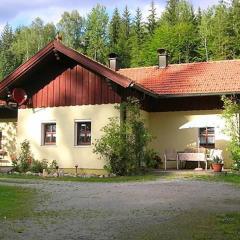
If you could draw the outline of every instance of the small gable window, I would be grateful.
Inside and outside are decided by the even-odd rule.
[[[42,126],[42,144],[45,145],[56,145],[56,123],[43,123]]]
[[[78,146],[82,146],[91,145],[91,121],[75,121],[75,145]]]

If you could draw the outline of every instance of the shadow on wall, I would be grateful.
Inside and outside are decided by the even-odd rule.
[[[17,123],[15,122],[1,122],[0,125],[0,130],[2,133],[2,149],[7,152],[7,156],[6,157],[10,160],[14,158],[15,158],[17,149],[16,147],[17,139],[16,133],[17,129]]]

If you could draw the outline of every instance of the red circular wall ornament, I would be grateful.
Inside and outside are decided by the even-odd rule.
[[[19,104],[17,105],[22,105],[27,99],[27,95],[24,89],[20,88],[17,88],[13,89],[12,93],[12,97],[15,102]]]

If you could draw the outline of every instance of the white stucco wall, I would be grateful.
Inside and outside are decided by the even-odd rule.
[[[1,163],[3,166],[11,164],[11,155],[14,156],[16,155],[16,138],[17,124],[15,119],[1,119],[0,124],[0,130],[2,133],[2,151],[3,149],[6,153],[6,154],[3,159],[9,161],[8,163]]]
[[[80,168],[93,169],[102,169],[105,163],[96,156],[92,151],[94,146],[74,146],[74,120],[91,120],[92,124],[92,141],[100,137],[102,133],[100,129],[107,124],[110,117],[119,116],[119,112],[115,109],[113,104],[105,104],[101,105],[94,105],[35,109],[20,109],[18,115],[18,144],[27,138],[30,141],[33,154],[38,159],[46,159],[50,162],[53,160],[57,160],[61,168],[73,168],[77,163]],[[215,147],[223,150],[224,154],[225,166],[230,168],[231,162],[227,148],[229,138],[223,134],[224,125],[224,121],[221,116],[221,111],[215,110],[210,111],[191,111],[175,112],[149,113],[142,110],[142,115],[145,120],[146,126],[150,131],[154,137],[153,141],[151,145],[163,158],[164,149],[175,149],[178,151],[182,151],[187,148],[192,147],[197,147],[198,135],[198,128],[190,126],[197,121],[211,122],[216,120],[215,131]],[[55,120],[56,124],[57,141],[55,146],[42,146],[42,123],[50,122]]]
[[[166,149],[174,149],[178,151],[182,151],[187,148],[192,147],[197,147],[198,143],[198,135],[199,131],[197,127],[190,127],[198,122],[204,121],[207,126],[207,123],[212,124],[213,120],[215,123],[215,148],[222,149],[226,167],[230,167],[231,163],[230,155],[227,149],[227,145],[229,140],[228,136],[224,135],[223,131],[224,127],[224,121],[221,116],[221,111],[215,110],[209,111],[193,111],[171,112],[153,113],[149,113],[149,127],[150,131],[155,138],[153,139],[152,146],[161,156],[163,159],[163,154]]]
[[[78,163],[79,168],[94,169],[102,169],[105,163],[96,156],[93,152],[93,145],[87,146],[74,146],[74,124],[75,120],[91,120],[92,136],[92,142],[101,136],[101,129],[107,124],[110,117],[119,116],[119,113],[114,104],[105,104],[101,105],[87,105],[81,106],[61,107],[34,109],[20,109],[18,113],[18,146],[22,141],[26,139],[30,141],[32,151],[36,159],[46,159],[50,162],[53,160],[57,160],[60,168],[73,168]],[[56,145],[47,146],[42,145],[42,123],[50,122],[52,121],[56,122]]]

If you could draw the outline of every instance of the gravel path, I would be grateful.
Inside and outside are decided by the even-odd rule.
[[[36,208],[36,216],[32,218],[21,221],[8,222],[8,220],[0,220],[0,239],[33,239],[37,240],[46,239],[48,240],[53,239],[84,239],[88,240],[97,239],[131,239],[131,235],[136,231],[152,224],[159,224],[170,220],[184,213],[191,212],[209,212],[216,213],[223,212],[240,211],[240,188],[229,184],[199,181],[179,180],[158,180],[153,182],[125,183],[89,183],[67,182],[23,180],[25,182],[13,183],[0,183],[0,184],[17,185],[36,189],[40,196]]]

